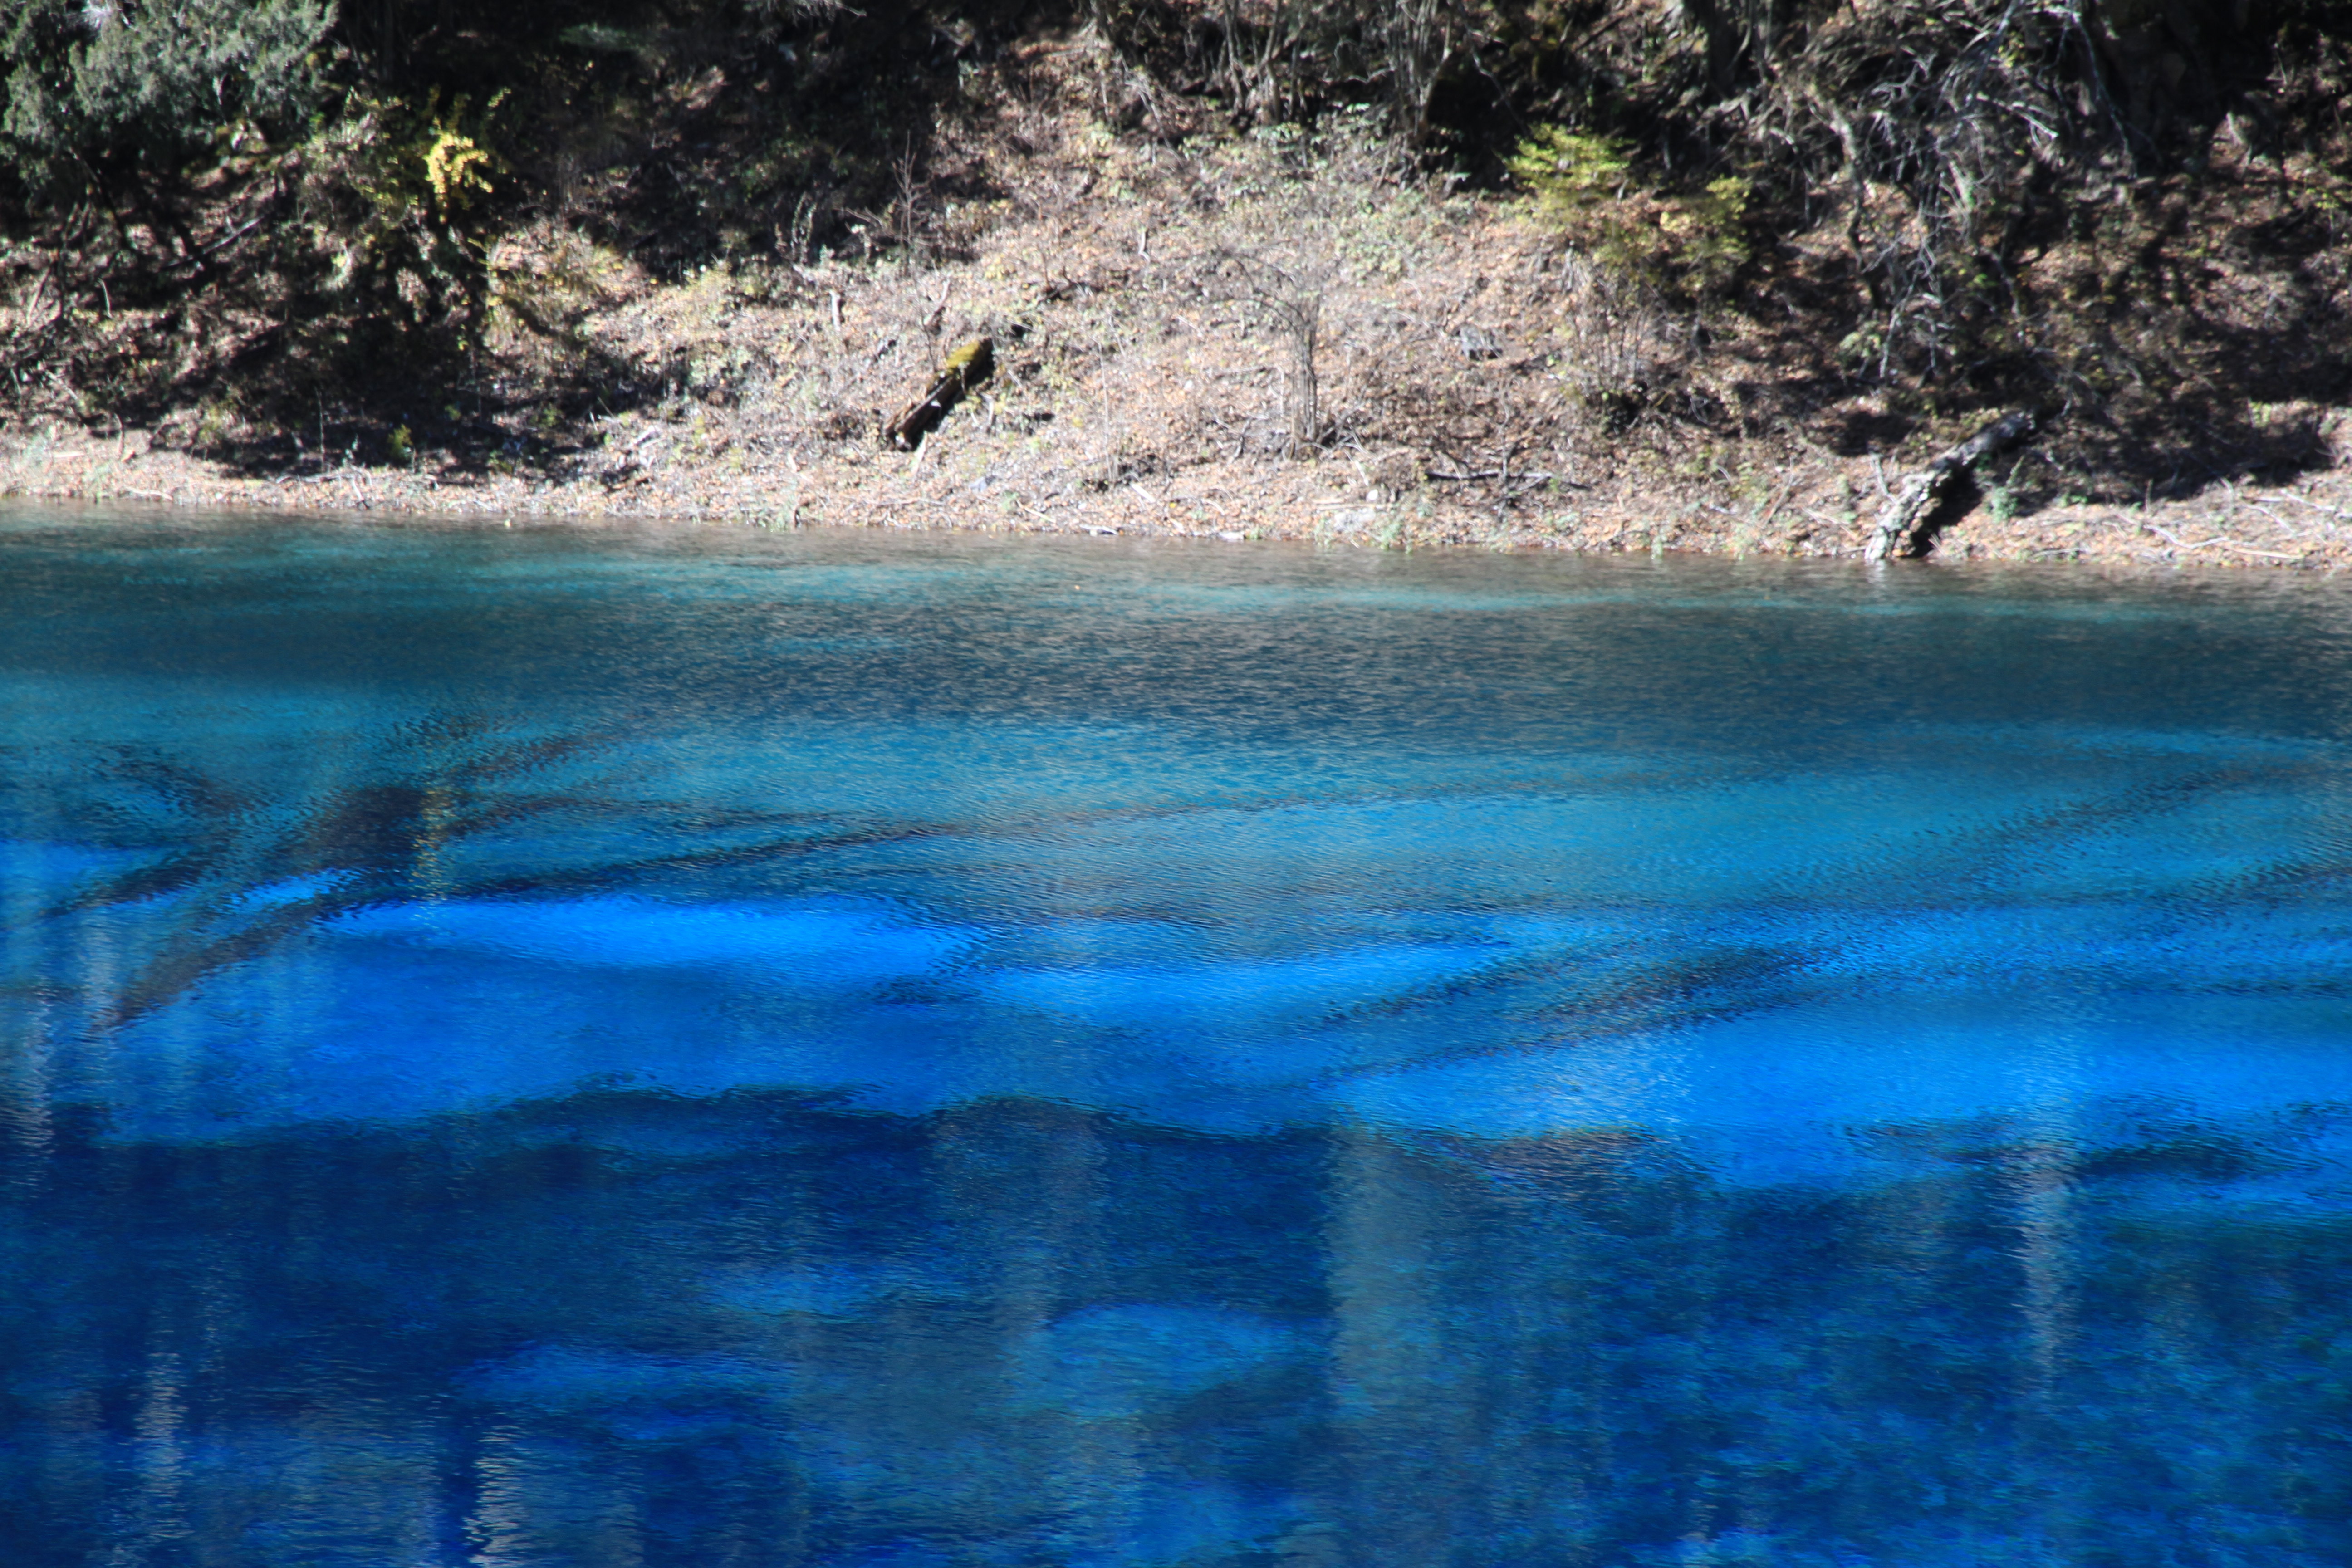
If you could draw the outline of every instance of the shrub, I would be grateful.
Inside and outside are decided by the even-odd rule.
[[[477,111],[463,94],[445,104],[436,91],[419,105],[352,94],[342,114],[308,144],[300,209],[312,243],[327,263],[321,285],[326,294],[362,303],[381,321],[434,334],[454,327],[462,333],[479,319],[486,302],[489,243],[477,209],[494,188],[491,176],[502,164],[486,143],[489,122],[505,95],[499,92]]]
[[[278,142],[299,131],[317,106],[323,88],[321,51],[332,16],[324,0],[0,0],[0,58],[9,62],[0,133],[25,187],[37,198],[146,203],[236,151],[249,134]]]
[[[1507,166],[1531,191],[1538,210],[1596,265],[1622,281],[1699,298],[1721,292],[1750,255],[1746,223],[1750,198],[1749,183],[1737,175],[1719,176],[1696,191],[1670,195],[1643,188],[1636,176],[1630,146],[1619,139],[1553,126],[1542,128],[1521,142]]]

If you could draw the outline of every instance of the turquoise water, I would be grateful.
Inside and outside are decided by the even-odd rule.
[[[2308,579],[2149,578],[811,534],[184,521],[17,510],[0,531],[0,1563],[335,1568],[1067,1565],[2313,1565],[2350,1561],[2352,1258],[2350,594]]]

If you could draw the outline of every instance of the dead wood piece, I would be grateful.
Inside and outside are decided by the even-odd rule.
[[[912,403],[884,426],[884,438],[899,450],[914,450],[965,395],[988,380],[994,369],[992,339],[982,337],[970,340],[950,355],[943,370],[924,395]]]
[[[1436,482],[1461,483],[1500,479],[1508,482],[1536,484],[1552,482],[1558,478],[1550,470],[1538,469],[1515,470],[1503,468],[1457,471],[1428,468],[1423,470],[1426,478]],[[1573,481],[1559,481],[1565,488],[1586,489],[1591,487]]]
[[[2035,418],[2030,411],[2012,411],[1967,440],[1947,450],[1913,476],[1889,501],[1879,519],[1865,553],[1874,562],[1912,550],[1916,544],[1916,531],[1952,479],[1982,459],[2023,438],[2035,428]]]

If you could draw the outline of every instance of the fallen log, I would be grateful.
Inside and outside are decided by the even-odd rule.
[[[990,378],[993,370],[992,339],[982,337],[966,342],[948,357],[943,371],[924,395],[909,405],[882,428],[885,440],[899,450],[914,450],[963,397]]]
[[[1975,463],[2011,445],[2032,432],[2036,424],[2033,414],[2020,409],[2008,414],[1970,438],[1947,450],[1913,476],[1883,510],[1865,552],[1873,562],[1912,552],[1918,545],[1917,531],[1952,479],[1971,468]]]

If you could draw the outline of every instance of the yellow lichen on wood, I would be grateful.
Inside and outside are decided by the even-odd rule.
[[[964,374],[970,381],[984,379],[992,368],[992,340],[983,336],[968,341],[949,355],[944,365],[945,372],[950,374]],[[976,377],[970,374],[975,366],[979,366]]]
[[[912,450],[971,390],[987,381],[993,372],[992,340],[983,336],[968,341],[948,356],[943,371],[926,393],[883,427],[884,440],[901,449]]]

